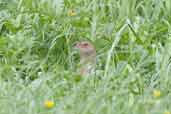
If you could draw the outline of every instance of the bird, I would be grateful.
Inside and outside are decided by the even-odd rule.
[[[93,74],[95,70],[96,64],[96,50],[93,44],[89,41],[81,41],[76,43],[75,43],[74,47],[79,50],[80,59],[78,71],[80,74],[80,75],[87,76]]]

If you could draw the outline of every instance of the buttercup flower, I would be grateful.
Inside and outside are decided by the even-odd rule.
[[[156,98],[161,96],[161,94],[160,90],[154,90],[153,92],[153,96],[156,97]]]
[[[75,16],[76,14],[77,13],[73,10],[69,10],[68,13],[69,16]]]
[[[167,111],[166,111],[162,114],[171,114],[171,112]]]
[[[53,108],[55,104],[53,101],[47,100],[44,102],[44,106],[47,108]]]

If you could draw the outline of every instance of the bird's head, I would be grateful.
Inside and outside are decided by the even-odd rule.
[[[88,56],[93,55],[96,53],[95,48],[92,43],[91,43],[88,41],[80,41],[82,42],[77,42],[74,47],[79,50],[81,56],[86,56],[84,57]]]

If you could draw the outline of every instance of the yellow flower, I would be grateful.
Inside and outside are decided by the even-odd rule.
[[[153,92],[153,96],[156,97],[156,98],[161,96],[161,94],[160,90],[154,90]]]
[[[53,108],[55,104],[53,101],[47,100],[44,102],[44,106],[47,108]]]
[[[68,13],[69,16],[75,16],[76,14],[77,13],[73,10],[69,10]]]
[[[171,114],[171,112],[167,111],[165,111],[164,114]]]

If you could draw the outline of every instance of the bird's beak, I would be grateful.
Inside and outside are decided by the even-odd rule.
[[[76,41],[73,45],[74,50],[75,49],[78,49],[79,47],[79,43],[77,42]]]

